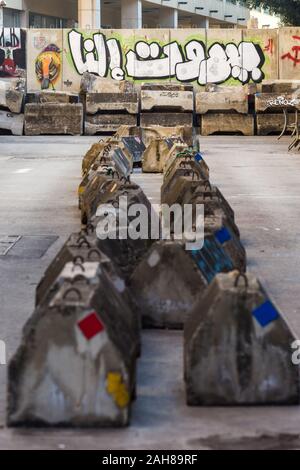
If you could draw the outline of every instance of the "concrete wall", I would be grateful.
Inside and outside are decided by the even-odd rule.
[[[128,79],[138,84],[145,81],[168,81],[189,82],[198,87],[211,83],[230,85],[238,85],[250,82],[260,83],[265,79],[300,79],[300,28],[285,28],[277,30],[203,29],[194,29],[101,30],[88,31],[67,29],[63,30],[28,30],[24,34],[27,52],[27,74],[29,91],[39,90],[41,86],[40,74],[43,69],[43,61],[51,59],[51,72],[55,78],[49,85],[57,90],[78,91],[82,74],[87,71],[116,80]],[[0,48],[0,71],[5,56],[9,55],[9,49],[2,44]],[[21,54],[16,47],[13,52],[16,57]]]

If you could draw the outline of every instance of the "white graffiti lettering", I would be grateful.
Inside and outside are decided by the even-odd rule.
[[[175,78],[180,82],[191,82],[196,81],[201,85],[212,83],[218,84],[233,79],[245,84],[251,80],[258,83],[263,80],[264,74],[262,70],[265,60],[263,52],[259,45],[243,41],[238,45],[231,43],[225,45],[217,43],[212,44],[207,51],[204,43],[195,39],[188,42],[183,48],[175,40],[163,46],[155,42],[137,41],[133,49],[123,52],[120,43],[116,38],[106,39],[104,34],[97,33],[91,38],[84,39],[83,35],[73,29],[69,34],[69,42],[71,55],[77,72],[81,74],[87,71],[105,78],[109,73],[114,80],[123,80],[127,77],[137,80]],[[123,67],[123,54],[125,64]]]
[[[268,107],[278,106],[281,107],[287,107],[289,106],[294,107],[300,104],[300,100],[296,98],[294,98],[290,99],[283,96],[278,96],[277,98],[273,99],[269,99],[267,102]]]
[[[116,80],[122,80],[125,78],[125,74],[122,68],[122,55],[119,43],[116,39],[111,39],[107,40],[103,34],[97,33],[93,35],[93,38],[88,38],[84,40],[82,34],[72,29],[68,36],[71,55],[77,72],[81,75],[85,72],[95,73],[101,77],[106,77],[109,69],[110,69],[112,78]]]

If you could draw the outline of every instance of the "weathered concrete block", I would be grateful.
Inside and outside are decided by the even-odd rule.
[[[33,93],[28,93],[26,96],[26,102],[29,103],[57,103],[72,104],[76,104],[80,102],[79,95],[74,93],[67,92],[53,91],[44,90],[44,91]]]
[[[84,225],[88,223],[96,212],[97,208],[100,203],[105,203],[107,198],[122,185],[120,179],[116,179],[113,175],[104,174],[101,169],[100,171],[96,170],[98,171],[93,172],[85,187],[84,191],[80,192],[81,221]]]
[[[24,80],[20,79],[16,80],[8,80],[0,79],[0,107],[7,108],[10,112],[18,114],[22,112],[23,105],[25,93],[25,87]]]
[[[167,140],[162,138],[154,138],[151,142],[146,148],[143,154],[142,159],[142,168],[143,172],[158,173],[163,173],[163,168],[165,163],[170,149]]]
[[[109,78],[103,78],[91,73],[85,72],[82,77],[80,87],[82,92],[87,93],[111,93],[115,94],[130,93],[134,93],[135,91],[133,83],[125,80],[113,80]]]
[[[205,232],[208,234],[213,234],[216,240],[222,247],[225,253],[230,259],[234,268],[239,270],[241,272],[246,272],[247,262],[246,251],[239,238],[233,230],[231,226],[223,216],[219,214],[214,214],[212,215],[207,215],[204,220]]]
[[[192,134],[191,136],[190,128],[182,126],[166,127],[158,125],[159,126],[142,127],[142,139],[146,146],[147,147],[151,143],[153,139],[158,138],[170,138],[180,140],[190,145],[192,141]]]
[[[173,144],[170,148],[169,153],[164,166],[163,169],[164,177],[166,173],[167,172],[168,172],[170,167],[174,164],[174,162],[176,159],[178,154],[183,154],[188,151],[189,147],[181,138],[177,138],[179,139],[173,140]]]
[[[73,261],[76,267],[78,265],[79,272],[83,270],[80,266],[85,262],[97,261],[101,266],[101,274],[108,276],[113,285],[123,299],[134,312],[136,308],[132,308],[132,301],[127,289],[121,273],[111,259],[98,249],[98,241],[95,231],[94,233],[90,227],[88,233],[84,231],[71,234],[70,236],[59,252],[50,264],[41,279],[36,290],[36,306],[45,301],[45,298],[51,290],[55,282],[66,264]]]
[[[24,98],[24,93],[17,90],[7,88],[1,87],[3,84],[0,81],[0,106],[8,109],[10,112],[15,113],[21,113],[22,111],[23,102]]]
[[[120,175],[127,177],[132,171],[133,165],[141,162],[142,156],[145,149],[145,146],[140,137],[136,136],[118,137],[114,136],[112,137],[92,145],[84,157],[82,164],[82,170],[83,180],[80,186],[79,194],[83,191],[89,178],[88,171],[98,169],[101,165],[113,166]]]
[[[274,113],[282,113],[283,108],[291,110],[300,110],[300,93],[298,98],[291,94],[286,93],[279,96],[277,93],[257,93],[255,96],[255,107],[256,113],[263,113],[267,112]]]
[[[161,195],[168,191],[171,186],[179,176],[184,176],[188,172],[194,172],[198,180],[209,181],[209,169],[201,154],[198,152],[189,151],[191,150],[186,147],[181,147],[180,144],[174,144],[168,155],[167,161],[164,167],[164,177],[163,184],[161,190]]]
[[[25,135],[41,135],[58,134],[81,135],[83,127],[83,108],[82,104],[49,103],[42,104],[33,103],[25,105]]]
[[[82,163],[82,175],[84,175],[88,172],[95,161],[101,153],[101,152],[104,151],[102,150],[110,144],[102,140],[101,141],[94,144],[91,147],[87,152],[83,158]]]
[[[214,93],[235,93],[235,90],[246,93],[249,97],[249,95],[254,95],[258,90],[258,86],[260,86],[256,83],[249,83],[241,86],[224,85],[220,85],[212,83],[208,83],[205,87],[205,92]]]
[[[257,134],[263,136],[274,134],[281,134],[284,126],[284,117],[283,113],[276,114],[267,113],[263,114],[256,114],[257,130]],[[292,125],[295,121],[295,113],[288,113],[288,125]]]
[[[118,114],[115,113],[111,114],[107,114],[85,115],[85,135],[94,135],[98,133],[117,132],[121,125],[125,125],[131,127],[137,127],[137,115],[125,114]]]
[[[99,205],[95,214],[91,219],[91,223],[94,227],[99,240],[98,247],[102,251],[117,264],[126,279],[128,279],[132,272],[153,243],[151,236],[151,221],[157,223],[155,219],[157,215],[153,214],[151,204],[139,186],[131,182],[127,182],[106,196],[106,200]],[[105,213],[113,207],[115,224],[112,228],[107,227],[107,218]],[[141,227],[139,224],[141,216],[145,223],[141,222]],[[137,205],[142,208],[141,214]]]
[[[179,110],[185,112],[193,112],[194,106],[194,98],[193,87],[192,85],[170,84],[145,84],[141,86],[141,111],[152,111],[160,109],[167,110]]]
[[[248,114],[248,95],[246,91],[243,87],[232,87],[231,90],[212,92],[200,92],[196,93],[196,114],[205,114],[209,112],[217,112],[222,113],[226,112],[231,113],[235,112],[243,114]]]
[[[262,93],[274,93],[278,95],[280,95],[288,93],[292,93],[300,89],[300,80],[264,80],[261,85],[261,89]]]
[[[154,243],[133,273],[130,279],[130,288],[142,315],[142,322],[144,327],[165,328],[173,328],[177,329],[182,327],[187,318],[188,313],[195,302],[207,285],[207,281],[200,271],[196,269],[193,261],[181,243],[170,241],[159,241]]]
[[[192,170],[188,175],[180,176],[174,180],[173,184],[169,186],[167,190],[163,187],[163,191],[161,194],[161,203],[171,206],[174,204],[180,204],[183,208],[185,204],[190,204],[194,205],[198,204],[204,206],[204,216],[221,216],[226,224],[230,227],[233,233],[239,238],[239,230],[235,222],[234,212],[225,198],[218,188],[209,184],[209,182],[196,178]]]
[[[70,426],[124,426],[129,423],[130,405],[135,385],[136,337],[129,325],[125,305],[112,290],[108,291],[105,286],[98,282],[99,263],[90,263],[90,266],[70,280],[65,280],[55,295],[48,304],[38,307],[25,327],[21,345],[9,365],[8,406],[8,425],[13,426],[23,425]],[[71,267],[64,268],[71,271]]]
[[[285,321],[266,293],[257,279],[252,274],[240,280],[237,272],[217,275],[202,297],[193,308],[185,325],[184,338],[184,363],[187,401],[188,405],[218,406],[231,405],[299,404],[299,366],[294,366],[291,359],[292,351],[291,346],[295,338]]]
[[[137,114],[139,111],[139,104],[138,97],[137,93],[109,93],[88,93],[86,96],[86,113],[93,115],[99,112],[104,113],[115,111],[121,112],[125,111],[130,114]]]
[[[11,131],[12,135],[21,135],[23,134],[24,122],[24,115],[22,114],[15,114],[5,111],[1,111],[0,109],[0,129]]]
[[[242,134],[246,136],[254,136],[254,115],[232,114],[208,114],[202,115],[201,124],[201,135],[205,136],[215,134]]]
[[[117,130],[114,136],[117,138],[132,136],[139,137],[141,138],[142,132],[141,133],[141,128],[136,126],[121,125]]]
[[[160,126],[167,127],[184,126],[188,128],[192,129],[193,123],[193,113],[164,113],[166,112],[157,113],[152,112],[150,113],[140,113],[140,123],[141,127]]]
[[[170,206],[173,204],[177,203],[182,205],[185,201],[190,201],[191,197],[196,191],[205,193],[206,189],[208,189],[205,182],[201,180],[194,176],[192,172],[188,172],[184,176],[180,176],[173,181],[172,187],[168,187],[167,190],[163,187],[161,191],[161,203],[166,204]]]
[[[209,185],[206,183],[198,185],[200,187],[193,187],[186,184],[186,189],[185,193],[182,193],[182,197],[179,202],[183,205],[186,204],[204,204],[204,212],[206,216],[213,216],[220,215],[231,229],[234,234],[239,238],[240,236],[239,230],[235,222],[235,216],[234,212],[232,208],[218,187]]]

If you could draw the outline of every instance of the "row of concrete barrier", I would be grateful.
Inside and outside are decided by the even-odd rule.
[[[97,230],[107,215],[107,207],[112,207],[117,215],[119,231],[127,230],[131,221],[130,212],[124,214],[119,198],[126,195],[128,208],[140,203],[145,208],[148,222],[153,220],[152,206],[140,187],[130,181],[135,155],[145,152],[158,139],[146,133],[143,141],[132,140],[129,128],[121,128],[116,136],[94,145],[84,157],[82,165],[83,178],[79,188],[79,203],[84,229],[71,235],[49,267],[37,288],[35,312],[24,328],[22,342],[9,367],[8,425],[124,426],[129,424],[131,404],[136,395],[136,363],[142,351],[141,328],[161,328],[184,329],[184,375],[188,405],[299,404],[299,369],[291,360],[294,337],[282,316],[271,301],[259,282],[252,274],[246,274],[246,255],[232,209],[219,189],[209,182],[209,169],[201,154],[186,142],[183,134],[160,136],[168,151],[168,157],[160,161],[160,151],[157,145],[157,160],[164,175],[161,198],[163,204],[196,205],[204,206],[204,244],[202,248],[186,249],[188,237],[153,240],[149,237],[138,239],[108,237],[102,238]],[[171,235],[179,220],[171,219]],[[193,218],[193,229],[200,222]]]
[[[79,94],[51,91],[42,91],[38,93],[25,93],[24,84],[20,78],[9,82],[0,82],[0,128],[8,130],[17,135],[24,133],[31,136],[50,134],[91,135],[116,132],[120,125],[148,127],[158,125],[166,127],[177,125],[191,127],[196,126],[201,135],[236,133],[249,136],[257,134],[262,135],[281,133],[284,122],[282,110],[285,110],[288,124],[293,120],[293,112],[300,109],[300,81],[285,81],[265,82],[259,86],[254,84],[236,87],[209,85],[201,91],[195,93],[192,85],[171,83],[159,84],[142,84],[137,87],[126,81],[119,82],[101,78],[86,72],[81,79],[81,90]]]

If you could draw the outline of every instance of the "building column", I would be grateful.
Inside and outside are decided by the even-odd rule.
[[[178,28],[178,11],[177,9],[169,8],[161,8],[159,11],[159,18],[158,22],[160,27],[163,28]]]
[[[79,27],[83,29],[97,29],[101,28],[101,0],[78,0],[78,17]]]
[[[0,8],[0,28],[3,28],[4,25],[3,8]]]
[[[142,0],[121,0],[121,28],[128,29],[137,29],[142,28]]]
[[[20,22],[21,28],[29,28],[29,11],[27,10],[23,11],[22,11],[20,15]]]
[[[209,18],[207,17],[199,17],[196,22],[195,22],[198,28],[210,29],[209,28]]]

